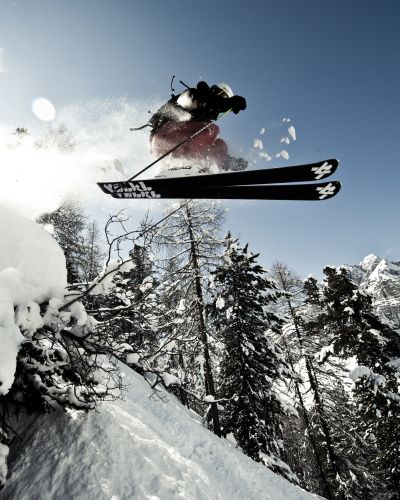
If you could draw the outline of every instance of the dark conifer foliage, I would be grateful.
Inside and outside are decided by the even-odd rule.
[[[322,318],[325,326],[332,338],[332,352],[346,358],[354,357],[358,365],[351,374],[355,384],[355,394],[361,419],[361,429],[371,443],[375,444],[377,453],[375,463],[377,468],[383,475],[393,498],[399,498],[400,470],[400,399],[399,395],[400,365],[400,336],[378,318],[373,312],[371,297],[352,283],[345,268],[336,269],[328,267],[323,270],[326,275],[324,293],[326,312]]]
[[[318,284],[317,280],[312,276],[309,276],[304,282],[303,289],[305,296],[305,302],[311,304],[317,305],[320,304],[320,296]]]
[[[224,399],[223,430],[225,435],[232,433],[241,448],[253,459],[264,463],[273,470],[293,480],[293,475],[282,459],[284,450],[282,448],[282,416],[288,409],[277,391],[276,382],[289,372],[279,348],[274,344],[273,336],[280,331],[281,322],[275,314],[270,311],[269,306],[279,295],[274,283],[268,279],[263,269],[257,262],[258,255],[252,254],[246,245],[243,249],[229,234],[225,241],[226,249],[223,257],[224,263],[213,272],[215,289],[212,315],[215,320],[219,338],[224,346],[220,369],[220,397]]]
[[[327,279],[321,287],[315,280],[308,278],[304,288],[307,298],[301,312],[301,334],[305,348],[308,379],[312,390],[314,402],[312,410],[312,432],[315,436],[317,453],[321,458],[321,464],[327,479],[326,484],[332,498],[367,499],[375,499],[382,490],[382,484],[378,471],[372,464],[374,453],[371,443],[366,440],[361,424],[363,420],[351,389],[351,381],[348,376],[349,361],[343,353],[339,351],[335,345],[335,334],[344,331],[347,316],[352,313],[353,300],[357,293],[357,287],[349,282],[345,283],[342,289],[331,288]],[[323,273],[335,275],[337,271],[332,268],[326,268]],[[340,281],[334,279],[335,284]]]

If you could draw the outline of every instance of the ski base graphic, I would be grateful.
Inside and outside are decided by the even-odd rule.
[[[227,186],[197,187],[158,188],[153,187],[151,180],[145,181],[129,181],[121,183],[97,183],[103,192],[110,195],[115,198],[138,199],[230,199],[257,200],[313,200],[317,201],[330,199],[338,193],[341,187],[340,182],[336,181],[321,183],[274,185],[239,185]]]

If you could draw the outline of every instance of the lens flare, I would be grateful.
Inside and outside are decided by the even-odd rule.
[[[32,105],[32,110],[37,118],[43,121],[51,121],[55,118],[56,110],[53,104],[47,99],[42,97],[38,97],[33,100]]]

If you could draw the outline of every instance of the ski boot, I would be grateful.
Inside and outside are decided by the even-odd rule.
[[[221,167],[223,171],[239,171],[244,170],[246,169],[248,165],[248,161],[243,158],[236,158],[228,155],[228,156],[226,160],[225,159]]]

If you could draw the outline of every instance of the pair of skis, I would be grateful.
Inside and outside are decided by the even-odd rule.
[[[131,180],[120,182],[105,182],[97,183],[103,192],[115,198],[145,199],[143,198],[161,199],[231,199],[254,200],[326,200],[333,197],[339,192],[341,185],[339,181],[321,182],[309,182],[313,181],[320,181],[332,175],[337,169],[339,164],[336,158],[315,163],[277,168],[201,175],[137,180]],[[302,184],[284,184],[286,183],[304,183]]]

